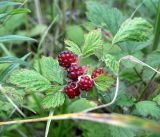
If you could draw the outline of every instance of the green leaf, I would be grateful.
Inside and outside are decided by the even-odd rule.
[[[41,61],[40,59],[40,64],[42,75],[48,79],[48,80],[52,82],[56,82],[60,84],[63,84],[63,72],[57,61],[58,60],[55,60],[51,57],[42,57]],[[36,63],[37,67],[39,67],[38,64],[37,65]]]
[[[125,106],[130,107],[134,105],[134,101],[130,98],[128,96],[126,93],[121,94],[117,99],[116,104],[116,105],[121,106]]]
[[[95,30],[90,32],[85,36],[85,41],[83,47],[82,46],[82,51],[83,57],[87,57],[93,54],[94,54],[95,50],[101,46],[102,44],[102,40],[101,39],[102,35],[100,31]]]
[[[11,64],[19,63],[19,64],[29,67],[31,67],[30,64],[16,57],[10,56],[4,56],[6,57],[1,57],[0,60],[0,64],[10,63]]]
[[[97,27],[105,29],[105,30],[113,35],[115,35],[124,19],[123,15],[122,14],[118,9],[109,7],[109,6],[103,3],[102,5],[100,2],[87,2],[87,13],[86,13],[89,20]]]
[[[79,122],[80,129],[81,128],[83,131],[83,137],[111,137],[109,127],[108,129],[108,125],[100,123],[88,121],[83,121]]]
[[[128,97],[127,93],[127,89],[125,83],[124,82],[120,82],[119,87],[119,89],[118,96],[117,96],[115,104],[114,103],[113,107],[116,106],[121,106],[119,107],[125,106],[129,107],[133,105],[134,103],[132,99]],[[105,102],[109,102],[114,98],[115,94],[116,87],[114,87],[110,89],[110,92],[107,92],[105,97],[104,95]]]
[[[160,50],[155,50],[157,51],[154,51],[151,53],[147,55],[145,63],[153,67],[154,68],[158,68],[158,67],[160,64],[160,60],[157,58],[160,58]],[[149,81],[155,72],[151,70],[147,69],[149,68],[144,68],[143,73],[143,79],[147,81],[148,80]]]
[[[152,33],[152,31],[153,29],[151,24],[145,20],[141,18],[137,18],[131,19],[130,18],[126,20],[121,26],[119,30],[114,37],[112,43],[113,46],[114,44],[126,41],[144,41],[148,40]]]
[[[9,15],[8,13],[4,13],[0,14],[0,19],[5,17]]]
[[[152,15],[150,16],[155,16],[157,12],[159,3],[159,0],[145,0],[144,3],[145,6],[143,7],[146,8],[145,11],[151,11],[146,13]],[[143,10],[143,12],[144,12],[144,11]]]
[[[109,129],[111,133],[112,137],[135,137],[136,135],[135,131],[130,129],[123,128],[115,126],[109,126]]]
[[[5,13],[0,14],[0,19],[10,15],[13,15],[18,14],[32,12],[28,9],[24,8],[20,9],[16,9]]]
[[[160,104],[160,94],[158,95],[154,98],[153,97],[153,101],[155,101],[159,106]]]
[[[45,91],[50,89],[51,88],[51,84],[50,83],[46,78],[42,76],[38,73],[32,70],[22,69],[23,70],[18,70],[16,71],[10,76],[9,81],[11,83],[17,86],[17,87],[21,87],[27,89],[25,90],[36,91]]]
[[[120,48],[125,52],[129,53],[127,54],[132,54],[138,51],[140,51],[140,50],[149,46],[153,43],[153,38],[151,37],[148,41],[142,42],[129,41],[125,42],[119,43]]]
[[[84,98],[80,98],[82,99],[79,99],[71,103],[68,108],[68,112],[79,112],[84,110],[90,108],[97,106],[97,104],[92,101],[87,100]]]
[[[65,44],[68,45],[67,48],[67,49],[71,51],[75,54],[77,55],[81,55],[82,54],[80,49],[77,44],[72,41],[68,40],[65,40]]]
[[[0,82],[1,82],[5,81],[10,74],[17,68],[20,66],[20,63],[14,63],[16,64],[12,64],[7,67],[0,75]],[[29,53],[27,54],[20,59],[24,60],[31,54]]]
[[[0,39],[0,43],[5,42],[18,41],[36,41],[36,40],[28,37],[17,35],[8,35],[4,36],[1,36]]]
[[[53,95],[54,94],[50,95],[49,95],[44,98],[42,103],[44,108],[50,109],[53,108],[58,107],[62,105],[63,105],[64,101],[65,101],[65,97],[63,93],[61,92],[57,92]]]
[[[29,33],[29,36],[34,37],[32,36],[36,36],[40,34],[43,34],[44,32],[47,28],[47,26],[43,24],[36,24],[36,27],[35,25]]]
[[[95,84],[97,88],[98,89],[102,91],[106,91],[113,83],[114,82],[113,78],[104,74],[102,74],[100,75],[94,79]]]
[[[92,67],[88,67],[87,71],[87,75],[92,75],[93,70]]]
[[[12,112],[14,108],[11,103],[4,99],[5,98],[0,98],[1,100],[0,101],[0,105],[4,107],[1,107],[0,112],[2,116],[2,112],[4,112],[8,113],[7,117],[9,114],[10,113]]]
[[[77,25],[72,25],[74,24],[66,26],[66,33],[67,39],[68,39],[79,45],[82,45],[84,41],[84,32],[82,28],[83,27],[81,27]]]
[[[110,55],[111,54],[106,54],[102,59],[105,63],[107,67],[110,67],[108,68],[116,74],[118,74],[119,68],[119,63],[114,56]]]
[[[138,102],[136,105],[136,110],[135,108],[134,113],[145,117],[150,116],[151,116],[158,119],[160,116],[160,109],[155,102],[151,101],[140,101],[142,102]]]
[[[4,8],[8,6],[13,6],[22,4],[23,3],[15,2],[5,1],[1,1],[3,2],[0,2],[0,9]]]
[[[9,17],[9,21],[6,22],[2,25],[5,27],[1,27],[0,30],[0,36],[2,36],[10,34],[14,34],[15,32],[18,33],[17,31],[19,30],[18,27],[19,29],[21,25],[22,27],[25,22],[24,17],[27,15],[23,14],[18,14],[15,16],[11,16]]]
[[[21,105],[23,104],[24,100],[24,98],[23,98],[25,94],[24,90],[22,89],[14,88],[16,87],[6,86],[4,84],[3,88],[6,95],[7,94],[10,98],[11,96],[11,99],[15,101],[17,103]]]
[[[19,14],[23,13],[27,13],[32,12],[28,9],[26,8],[22,8],[20,9],[16,9],[12,11],[9,12],[9,15]]]

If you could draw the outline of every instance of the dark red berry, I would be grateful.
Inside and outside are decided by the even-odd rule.
[[[79,80],[78,84],[80,89],[88,91],[89,90],[93,87],[94,83],[93,79],[88,76],[81,76],[79,79]]]
[[[83,75],[83,70],[81,66],[75,63],[76,64],[71,64],[71,65],[67,70],[67,77],[73,80],[77,80],[78,77],[82,75]]]
[[[68,85],[64,87],[64,92],[68,97],[72,99],[73,98],[76,96],[79,96],[80,95],[80,91],[78,85],[75,83],[68,83]]]
[[[93,79],[100,75],[101,74],[105,73],[104,72],[103,68],[97,68],[99,69],[94,69],[92,73],[91,78]]]
[[[61,52],[58,56],[58,61],[60,65],[60,66],[68,68],[68,66],[69,68],[71,64],[76,62],[77,59],[76,58],[74,54],[70,51],[65,51]]]

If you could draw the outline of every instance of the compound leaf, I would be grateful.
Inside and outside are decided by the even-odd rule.
[[[104,74],[102,74],[100,75],[94,79],[95,83],[95,84],[97,88],[98,89],[102,91],[106,91],[113,83],[114,82],[112,77],[108,76]]]
[[[95,30],[90,32],[86,35],[85,39],[84,46],[83,44],[82,51],[83,57],[87,57],[93,54],[94,54],[95,50],[102,45],[102,43],[101,36],[102,36],[100,31],[97,31]]]
[[[41,64],[40,68],[41,66],[42,75],[48,79],[48,80],[52,82],[56,82],[60,84],[63,84],[63,72],[58,63],[56,59],[55,61],[52,57],[42,57],[42,59],[40,61],[40,66]]]
[[[51,88],[50,82],[44,77],[42,76],[37,72],[32,70],[22,69],[23,70],[18,70],[13,73],[9,78],[9,82],[17,86],[17,87],[21,87],[27,89],[27,90],[36,91],[43,91],[47,90]]]
[[[109,54],[106,54],[102,59],[105,63],[107,67],[110,67],[108,68],[116,74],[118,73],[119,68],[119,64],[115,57]]]
[[[113,35],[115,35],[124,19],[123,15],[122,14],[118,9],[109,7],[109,6],[105,4],[101,4],[97,2],[88,2],[87,5],[87,16],[90,21],[96,26],[104,29]]]
[[[155,118],[159,118],[160,116],[160,109],[156,103],[152,101],[140,101],[142,102],[138,102],[136,105],[136,110],[135,108],[134,113],[145,117],[150,116],[154,117]]]
[[[158,105],[160,105],[160,94],[158,95],[154,98],[153,97],[153,101],[157,102]]]
[[[51,94],[47,96],[43,99],[43,103],[42,103],[44,108],[50,109],[51,108],[59,107],[59,106],[63,105],[64,101],[65,101],[65,97],[63,93],[59,91],[60,92],[56,92],[53,96],[53,94]]]
[[[68,45],[67,48],[67,49],[71,51],[75,54],[77,55],[81,55],[82,54],[80,49],[77,44],[72,41],[68,40],[65,40],[65,44]]]
[[[148,40],[152,33],[153,28],[151,24],[145,20],[141,18],[136,18],[132,19],[130,18],[123,22],[123,23],[118,31],[114,37],[112,42],[113,46],[114,44],[126,41],[144,41]]]

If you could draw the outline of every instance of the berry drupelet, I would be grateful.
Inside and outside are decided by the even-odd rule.
[[[64,93],[71,99],[75,97],[75,96],[79,96],[80,95],[80,91],[78,85],[77,84],[72,82],[73,83],[67,83],[69,84],[65,86],[64,89]]]
[[[71,65],[67,70],[67,77],[73,80],[77,80],[77,78],[82,75],[83,75],[83,70],[81,66],[75,63],[71,64]]]
[[[99,69],[94,69],[92,73],[91,78],[93,79],[100,75],[101,74],[105,73],[104,72],[103,68],[97,68]]]
[[[58,61],[60,65],[61,66],[67,68],[68,68],[72,65],[71,64],[76,62],[77,60],[74,54],[70,51],[65,51],[61,52],[58,56]]]
[[[79,79],[78,84],[80,89],[82,90],[86,90],[87,91],[91,89],[93,87],[94,83],[93,79],[89,76],[83,76],[79,77]]]

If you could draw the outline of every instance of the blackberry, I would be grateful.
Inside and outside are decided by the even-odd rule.
[[[71,64],[76,62],[77,60],[74,54],[70,51],[65,51],[61,52],[58,56],[58,59],[59,65],[63,67],[68,68],[72,65]]]
[[[72,82],[73,83],[67,83],[69,84],[65,86],[64,89],[64,93],[71,99],[75,97],[75,96],[79,96],[80,95],[80,91],[78,85],[77,84]]]
[[[103,68],[97,68],[99,69],[94,69],[92,73],[91,78],[93,79],[100,75],[101,74],[105,73],[104,72]]]
[[[78,77],[82,75],[83,75],[83,70],[81,66],[75,63],[76,64],[71,64],[71,65],[67,70],[67,77],[73,80],[77,80]]]
[[[94,83],[93,79],[91,77],[87,76],[81,76],[79,79],[79,80],[78,84],[80,89],[88,91],[89,90],[93,87]]]

